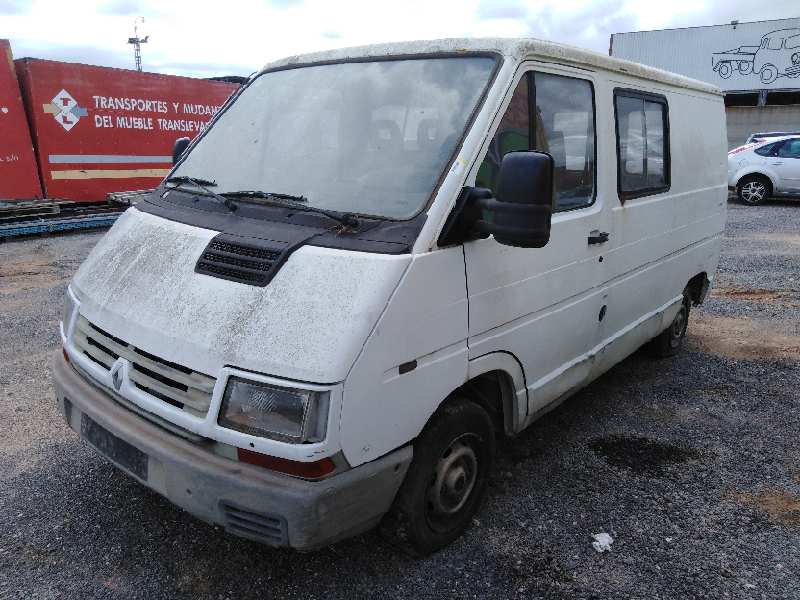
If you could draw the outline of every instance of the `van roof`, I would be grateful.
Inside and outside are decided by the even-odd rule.
[[[583,67],[587,66],[619,73],[669,85],[718,95],[722,95],[720,89],[704,82],[634,62],[563,44],[530,38],[451,38],[438,40],[399,42],[345,48],[286,57],[266,65],[262,71],[321,62],[336,62],[347,60],[447,53],[486,52],[498,53],[509,59],[522,60],[529,58],[540,58]]]

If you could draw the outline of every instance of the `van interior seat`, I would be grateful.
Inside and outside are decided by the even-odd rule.
[[[369,132],[369,149],[384,152],[400,152],[403,148],[403,137],[399,126],[394,120],[388,119],[380,119],[371,122]]]

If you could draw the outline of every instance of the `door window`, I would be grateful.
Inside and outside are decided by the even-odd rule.
[[[595,194],[595,118],[593,88],[590,81],[544,73],[526,74],[517,86],[476,177],[476,186],[494,189],[502,157],[508,152],[518,150],[537,150],[549,153],[554,159],[554,183],[555,207],[557,211],[583,207],[592,204]]]
[[[615,99],[618,159],[618,185],[621,199],[636,197],[662,192],[669,188],[669,156],[668,111],[666,99],[662,97],[630,90],[615,90]]]
[[[789,139],[783,143],[778,151],[778,156],[784,158],[800,158],[800,139]]]
[[[555,202],[556,210],[567,210],[592,205],[595,188],[595,124],[593,91],[591,82],[584,80],[538,72],[534,75],[535,87],[535,149],[549,153],[553,156],[555,165],[554,174]]]
[[[770,38],[768,42],[768,49],[773,50],[780,50],[783,42],[783,38],[776,37],[774,38]]]
[[[514,91],[508,107],[501,120],[476,177],[476,186],[494,190],[499,169],[502,158],[506,153],[517,150],[526,150],[530,149],[529,88],[529,80],[527,75],[520,80]]]

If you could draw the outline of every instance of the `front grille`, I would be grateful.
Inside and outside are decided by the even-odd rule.
[[[226,529],[236,535],[261,542],[273,546],[284,546],[288,544],[287,526],[285,520],[278,516],[257,513],[242,509],[228,502],[223,502],[219,505],[225,517]]]
[[[140,350],[94,325],[80,314],[76,323],[73,338],[74,344],[84,355],[107,370],[110,370],[116,360],[121,357],[130,363],[129,378],[137,388],[169,404],[199,416],[205,416],[209,408],[216,379]]]
[[[196,272],[246,284],[263,287],[269,282],[280,264],[285,247],[276,247],[268,246],[266,241],[253,239],[247,244],[224,238],[225,234],[220,234],[211,240],[203,252],[196,265]]]

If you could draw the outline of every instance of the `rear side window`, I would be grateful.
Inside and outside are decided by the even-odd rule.
[[[668,110],[667,102],[664,97],[631,90],[615,90],[615,103],[618,165],[618,191],[622,200],[666,191],[670,186]]]

